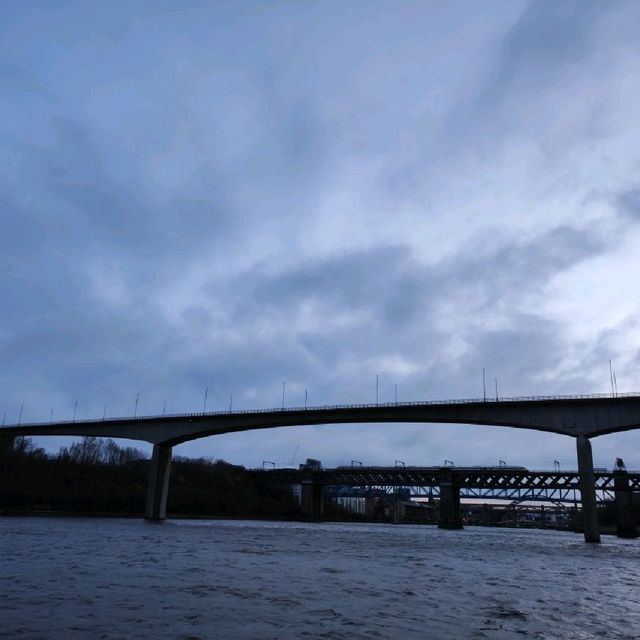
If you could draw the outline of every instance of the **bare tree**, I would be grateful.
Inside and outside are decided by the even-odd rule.
[[[146,459],[146,455],[140,450],[130,447],[120,447],[117,443],[110,439],[104,440],[94,437],[84,437],[80,442],[74,443],[68,448],[64,447],[60,449],[59,458],[82,464],[101,464],[121,466],[133,461]]]

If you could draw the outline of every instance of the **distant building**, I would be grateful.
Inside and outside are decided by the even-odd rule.
[[[353,513],[364,516],[366,512],[366,498],[362,497],[351,497],[339,496],[333,498],[333,501],[347,511]]]
[[[309,458],[307,458],[305,462],[299,464],[299,470],[312,470],[310,471],[318,470],[322,470],[322,464],[320,460]],[[298,505],[301,505],[302,499],[302,485],[299,484],[295,485],[290,485],[291,492],[295,499]]]
[[[322,464],[320,460],[309,458],[307,458],[305,462],[299,465],[299,470],[322,470]]]

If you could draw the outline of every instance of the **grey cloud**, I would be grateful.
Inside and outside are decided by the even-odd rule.
[[[631,189],[619,194],[616,198],[615,203],[619,211],[631,218],[640,220],[640,188]]]
[[[528,6],[512,28],[503,42],[496,67],[486,91],[485,98],[512,89],[514,84],[534,81],[540,85],[551,81],[564,71],[567,65],[583,62],[594,43],[591,36],[594,22],[601,16],[612,8],[612,3],[605,4],[596,0],[568,0],[554,3],[540,2],[533,0]]]
[[[440,114],[431,114],[431,126],[427,131],[416,125],[412,132],[417,151],[406,153],[407,160],[392,158],[384,175],[383,188],[394,198],[411,198],[415,191],[432,183],[436,189],[449,189],[472,156],[481,164],[486,156],[495,162],[506,152],[539,152],[539,162],[557,173],[566,171],[564,164],[571,151],[584,154],[593,153],[590,147],[580,151],[587,141],[600,142],[608,136],[607,113],[612,98],[602,80],[603,75],[616,75],[623,59],[616,44],[621,43],[637,51],[637,40],[628,25],[637,23],[640,17],[637,4],[623,0],[606,3],[595,0],[556,2],[534,1],[528,3],[511,26],[507,25],[498,38],[478,52],[483,62],[477,83],[460,100],[449,95]],[[572,87],[577,95],[568,96],[563,93],[565,87]],[[613,15],[615,19],[612,25],[607,22]],[[505,185],[497,183],[496,188],[502,189]]]
[[[416,312],[410,306],[436,302],[471,288],[483,290],[486,300],[496,299],[515,291],[521,291],[523,286],[544,286],[550,276],[606,249],[608,245],[596,233],[563,225],[532,239],[524,240],[500,238],[499,234],[489,234],[463,247],[459,252],[435,267],[423,267],[415,260],[410,249],[404,246],[385,246],[340,255],[279,273],[270,273],[267,265],[261,265],[242,275],[230,285],[230,289],[239,291],[235,320],[252,316],[259,308],[265,314],[271,310],[289,312],[291,307],[313,299],[330,310],[334,305],[356,310],[361,307],[369,310],[367,315],[373,318],[386,318],[393,323],[414,318]]]
[[[481,262],[465,253],[433,269],[418,264],[407,247],[381,247],[271,275],[254,270],[226,284],[211,284],[202,300],[227,309],[222,326],[206,307],[188,309],[178,332],[153,314],[151,307],[115,310],[96,303],[80,289],[74,311],[50,308],[45,326],[32,323],[19,330],[1,347],[2,358],[24,373],[37,366],[60,393],[72,386],[87,399],[114,395],[123,407],[136,384],[159,406],[161,397],[172,387],[172,397],[179,388],[186,398],[196,398],[203,386],[210,383],[222,399],[235,391],[237,403],[249,401],[242,390],[257,389],[255,404],[267,399],[282,378],[315,386],[316,395],[329,401],[337,394],[346,400],[349,392],[361,393],[362,381],[352,380],[337,384],[334,373],[352,361],[358,371],[370,357],[400,356],[422,364],[418,373],[404,377],[407,385],[423,386],[438,369],[441,377],[447,368],[453,378],[461,368],[476,369],[483,362],[506,362],[503,366],[527,363],[529,375],[543,365],[536,357],[539,341],[552,340],[557,330],[541,317],[515,315],[518,330],[497,332],[490,330],[471,336],[462,336],[472,347],[461,362],[452,361],[440,348],[452,337],[434,324],[434,312],[442,305],[454,303],[463,313],[473,314],[479,308],[490,307],[515,296],[526,285],[541,288],[549,275],[591,255],[587,241],[582,251],[570,250],[569,230],[563,229],[531,244],[505,248]],[[298,325],[301,307],[314,303],[315,329]],[[355,321],[344,326],[330,324],[339,314],[354,314]],[[509,277],[491,277],[490,264],[506,266]],[[463,301],[471,290],[480,290],[481,296],[465,311]],[[532,256],[545,255],[540,246],[546,247],[548,257],[536,263]],[[446,394],[449,381],[444,378],[438,386]]]
[[[213,301],[224,300],[229,311],[226,322],[244,336],[242,344],[230,349],[219,345],[235,367],[242,363],[246,371],[252,370],[258,385],[289,375],[311,375],[317,383],[349,361],[359,370],[369,359],[399,356],[421,364],[413,382],[407,376],[408,383],[424,387],[424,381],[445,364],[453,377],[464,368],[476,369],[489,361],[518,372],[523,382],[550,364],[541,346],[546,341],[551,345],[547,352],[561,354],[557,326],[531,311],[526,315],[517,310],[517,302],[522,293],[542,293],[550,277],[603,251],[607,246],[594,234],[562,226],[531,241],[511,242],[482,254],[476,246],[466,247],[461,253],[439,265],[428,268],[417,261],[408,247],[390,246],[348,253],[277,273],[259,266],[224,286],[211,282],[204,295]],[[471,346],[460,363],[442,350],[453,336],[436,324],[438,310],[449,306],[470,317],[479,311],[495,309],[510,316],[517,329],[497,331],[487,328],[474,335],[459,335]],[[299,323],[308,305],[312,305],[317,327],[310,329]],[[203,341],[213,327],[201,324]],[[258,327],[264,324],[274,330],[262,336]],[[331,322],[343,315],[346,324]],[[440,386],[446,394],[446,380]],[[328,384],[323,393],[331,394]]]

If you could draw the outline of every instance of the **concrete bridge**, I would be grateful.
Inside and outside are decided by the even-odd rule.
[[[449,423],[511,427],[537,430],[570,436],[576,439],[585,535],[586,542],[600,542],[597,522],[595,486],[590,438],[640,427],[640,393],[614,395],[553,396],[357,405],[346,405],[241,411],[233,411],[161,416],[150,416],[5,426],[3,432],[16,435],[33,436],[95,436],[146,441],[154,445],[151,465],[145,517],[151,520],[165,519],[172,450],[173,445],[208,436],[247,430],[308,425],[358,423]]]

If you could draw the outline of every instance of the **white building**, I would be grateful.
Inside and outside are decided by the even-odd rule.
[[[347,511],[361,515],[365,515],[365,505],[366,499],[363,497],[336,497],[332,499],[339,505]]]

